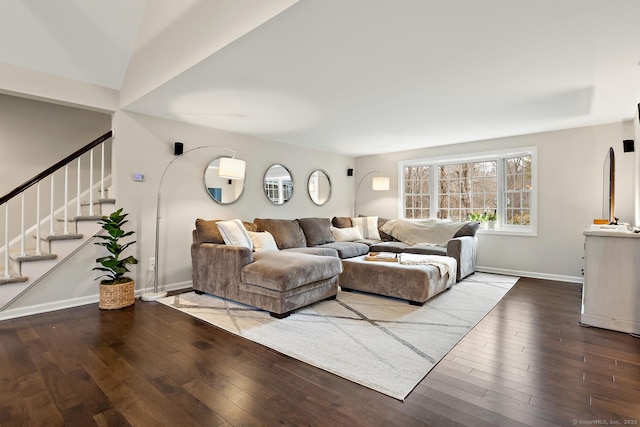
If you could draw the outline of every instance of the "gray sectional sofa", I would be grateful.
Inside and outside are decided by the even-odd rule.
[[[324,299],[336,298],[340,275],[343,271],[342,259],[356,258],[371,252],[401,252],[436,255],[445,255],[457,259],[457,281],[475,272],[477,247],[476,233],[479,224],[472,222],[461,224],[456,234],[441,245],[419,243],[413,244],[400,241],[396,238],[381,231],[377,234],[379,239],[363,238],[352,241],[336,241],[332,228],[353,228],[351,217],[335,217],[331,220],[327,218],[269,219],[257,218],[252,222],[243,222],[246,232],[259,233],[269,232],[277,246],[277,250],[254,252],[251,248],[227,245],[217,228],[217,220],[197,220],[191,248],[193,272],[193,287],[196,292],[211,294],[266,310],[273,316],[279,318],[285,317],[296,309]],[[378,219],[377,227],[383,231],[386,220]]]

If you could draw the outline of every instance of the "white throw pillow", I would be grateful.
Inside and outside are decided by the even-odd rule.
[[[268,251],[277,251],[279,250],[272,234],[268,231],[262,232],[253,232],[249,231],[248,233],[252,241],[253,245],[253,249],[255,252]]]
[[[251,239],[241,220],[237,219],[226,221],[218,221],[216,224],[222,236],[226,245],[245,247],[253,250],[253,244]]]
[[[371,216],[369,217],[363,217],[351,218],[352,224],[353,226],[358,227],[364,239],[381,240],[379,233],[377,224],[378,222],[378,216]]]
[[[335,241],[340,242],[349,242],[361,239],[363,238],[358,227],[341,228],[331,227],[331,231]]]

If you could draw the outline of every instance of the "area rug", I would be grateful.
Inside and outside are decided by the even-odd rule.
[[[208,295],[200,295],[190,292],[164,298],[158,301],[232,333],[261,344],[279,352],[400,400],[404,399],[446,353],[499,302],[517,281],[517,277],[480,273],[475,273],[446,291],[429,300],[423,307],[413,306],[402,300],[357,292],[339,292],[336,300],[320,302],[299,310],[283,320],[274,319],[266,312],[251,307]]]

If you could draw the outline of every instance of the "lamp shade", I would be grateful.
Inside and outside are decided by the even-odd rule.
[[[372,190],[377,191],[388,191],[390,187],[390,182],[389,177],[374,177],[372,180]]]
[[[221,157],[219,161],[218,177],[225,178],[235,180],[243,180],[245,176],[246,162],[242,160],[229,157]]]

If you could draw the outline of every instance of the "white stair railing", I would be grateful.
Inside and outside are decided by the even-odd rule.
[[[12,247],[19,247],[19,252],[22,257],[32,252],[27,247],[27,241],[31,236],[35,237],[35,255],[42,255],[41,240],[41,227],[49,221],[49,235],[56,236],[56,220],[55,215],[61,210],[63,214],[63,233],[69,236],[69,208],[75,204],[76,217],[82,216],[82,197],[88,197],[89,216],[95,216],[94,203],[94,191],[99,190],[101,199],[105,199],[105,184],[107,172],[105,168],[107,154],[112,152],[105,149],[105,143],[111,139],[113,133],[110,131],[20,186],[5,196],[0,197],[0,208],[4,205],[4,224],[4,230],[1,242],[0,252],[3,252],[3,273],[0,278],[11,279],[10,251]],[[45,218],[41,218],[41,181],[47,178],[50,180],[49,191],[49,211]],[[94,148],[100,145],[100,179],[94,183]],[[74,200],[70,200],[69,187],[70,183],[69,174],[70,166],[76,167],[76,188]],[[55,172],[64,169],[64,178],[60,189],[56,185]],[[83,165],[82,157],[88,157],[88,165],[84,167],[88,172],[88,180],[82,183]],[[17,207],[12,205],[10,210],[10,200],[20,195],[19,213],[13,212]],[[35,195],[26,191],[35,184]],[[12,214],[18,214],[20,218],[16,221],[11,220]],[[27,229],[27,221],[32,221],[33,225]],[[63,201],[59,200],[61,193]],[[59,207],[56,212],[56,202]],[[12,234],[17,237],[11,239]],[[35,218],[32,216],[35,209]]]

